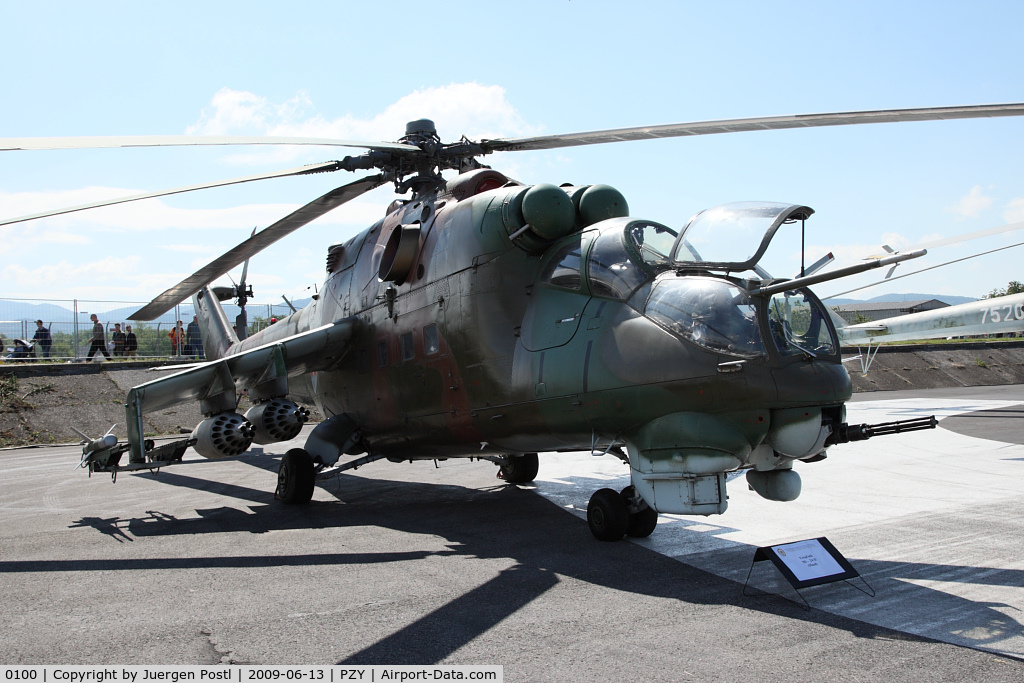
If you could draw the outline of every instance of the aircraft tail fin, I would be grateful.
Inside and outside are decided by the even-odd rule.
[[[209,286],[205,286],[192,297],[197,317],[206,357],[209,360],[215,360],[223,357],[231,346],[239,341],[238,337],[217,297],[211,290]]]

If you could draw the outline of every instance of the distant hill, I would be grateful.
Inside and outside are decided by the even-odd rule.
[[[883,295],[866,300],[869,303],[894,302],[920,300],[936,299],[952,305],[956,305],[976,301],[976,298],[970,297],[951,295],[943,295],[910,293],[908,294],[893,294]]]
[[[851,299],[845,298],[833,298],[824,300],[824,303],[831,306],[851,304],[894,302],[937,299],[951,305],[955,305],[972,302],[978,299],[970,297],[951,295],[942,295],[919,293],[897,293],[895,294],[887,294],[864,300]]]

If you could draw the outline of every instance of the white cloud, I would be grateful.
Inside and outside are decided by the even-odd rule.
[[[980,185],[976,185],[955,205],[946,210],[966,218],[972,218],[976,217],[993,203],[993,197],[983,195],[983,189]]]
[[[0,227],[0,288],[6,297],[47,297],[104,300],[144,301],[178,282],[228,248],[244,240],[255,225],[262,229],[297,209],[301,204],[266,201],[272,196],[259,191],[233,195],[249,203],[227,208],[182,208],[196,205],[177,197],[156,198]],[[375,115],[330,117],[318,113],[304,92],[280,103],[254,93],[223,89],[216,94],[188,133],[292,135],[371,140],[395,140],[403,135],[407,120],[433,118],[444,141],[454,141],[464,134],[471,137],[513,137],[544,132],[527,124],[507,100],[503,87],[464,83],[420,89],[396,100]],[[296,299],[311,295],[310,285],[323,279],[323,248],[380,220],[394,193],[386,186],[348,203],[313,222],[308,239],[295,241],[287,252],[271,249],[253,258],[248,278],[263,298],[283,292]],[[13,217],[143,193],[153,187],[125,187],[95,184],[72,189],[28,192],[0,191],[0,217]],[[291,147],[278,153],[297,154]],[[351,177],[341,177],[338,184],[351,181]],[[240,266],[231,273],[237,281]]]
[[[427,117],[434,121],[442,140],[452,142],[464,135],[473,139],[534,135],[541,132],[540,128],[529,125],[507,100],[504,88],[471,82],[419,89],[401,98],[370,119],[349,115],[329,119],[313,111],[312,102],[304,92],[282,103],[274,103],[254,93],[223,88],[216,93],[196,124],[187,127],[187,134],[219,135],[232,134],[261,134],[279,136],[318,137],[357,141],[394,141],[404,135],[406,122]],[[301,149],[284,147],[268,152],[230,155],[227,160],[236,163],[284,162],[305,152]]]
[[[70,244],[85,245],[92,244],[93,240],[86,235],[66,231],[45,229],[47,227],[33,226],[9,225],[0,227],[0,255],[8,256],[25,251],[27,249],[35,248],[42,244],[56,244],[61,245]]]
[[[1003,216],[1004,220],[1008,223],[1024,222],[1024,198],[1015,198],[1008,203],[1004,211]]]
[[[31,268],[18,264],[7,265],[0,272],[0,279],[6,292],[10,292],[12,296],[24,295],[39,298],[68,298],[69,294],[81,299],[123,299],[138,300],[140,291],[150,291],[144,288],[151,286],[154,276],[140,269],[142,259],[136,256],[118,257],[109,256],[89,262],[73,263],[64,260]],[[73,292],[68,292],[68,283],[76,283]]]
[[[891,247],[896,250],[906,250],[910,245],[910,240],[906,237],[899,233],[893,232],[888,232],[882,234],[880,245],[876,246],[874,254],[884,253],[884,249],[879,250],[879,246],[883,244]]]
[[[186,134],[202,135],[253,134],[266,133],[270,127],[281,125],[294,120],[312,106],[307,94],[300,92],[294,97],[281,104],[271,103],[264,97],[245,91],[238,91],[225,87],[214,94],[209,107],[204,108],[197,123],[186,128]]]
[[[150,199],[55,216],[26,223],[0,227],[0,235],[6,236],[7,230],[35,230],[41,225],[66,231],[74,227],[81,235],[86,229],[116,232],[175,229],[182,230],[239,229],[258,226],[262,229],[299,208],[299,204],[253,204],[221,209],[189,209],[172,207],[160,199]],[[14,217],[141,193],[140,189],[101,187],[95,186],[62,191],[0,193],[0,203],[6,216]],[[319,224],[370,225],[384,215],[387,204],[368,201],[353,201],[314,221]]]

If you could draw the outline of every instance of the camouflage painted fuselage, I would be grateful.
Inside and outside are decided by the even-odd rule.
[[[746,361],[741,372],[723,372],[720,365],[737,359],[684,341],[642,314],[642,290],[625,301],[592,295],[586,275],[575,290],[537,281],[559,247],[577,241],[583,263],[602,223],[575,226],[580,229],[547,245],[531,233],[512,238],[525,221],[514,214],[523,186],[506,186],[474,194],[466,189],[471,178],[460,176],[458,186],[393,206],[386,218],[332,251],[329,274],[318,299],[308,307],[236,346],[245,349],[343,318],[356,317],[360,324],[338,369],[291,379],[290,394],[316,403],[326,417],[347,413],[361,428],[366,449],[397,459],[588,449],[620,438],[656,455],[661,437],[670,451],[732,454],[738,466],[766,438],[774,410],[811,406],[837,411],[851,393],[850,379],[836,356],[784,356],[770,348],[763,358]],[[380,262],[392,231],[419,221],[420,231],[416,258],[401,285],[380,280]],[[670,430],[645,428],[668,414],[684,416]],[[730,461],[721,461],[716,468],[733,469]]]

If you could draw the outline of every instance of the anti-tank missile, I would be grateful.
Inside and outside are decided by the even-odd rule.
[[[92,440],[87,443],[83,444],[83,457],[95,452],[112,448],[117,445],[118,440],[116,436],[112,434],[109,434],[98,439]]]

